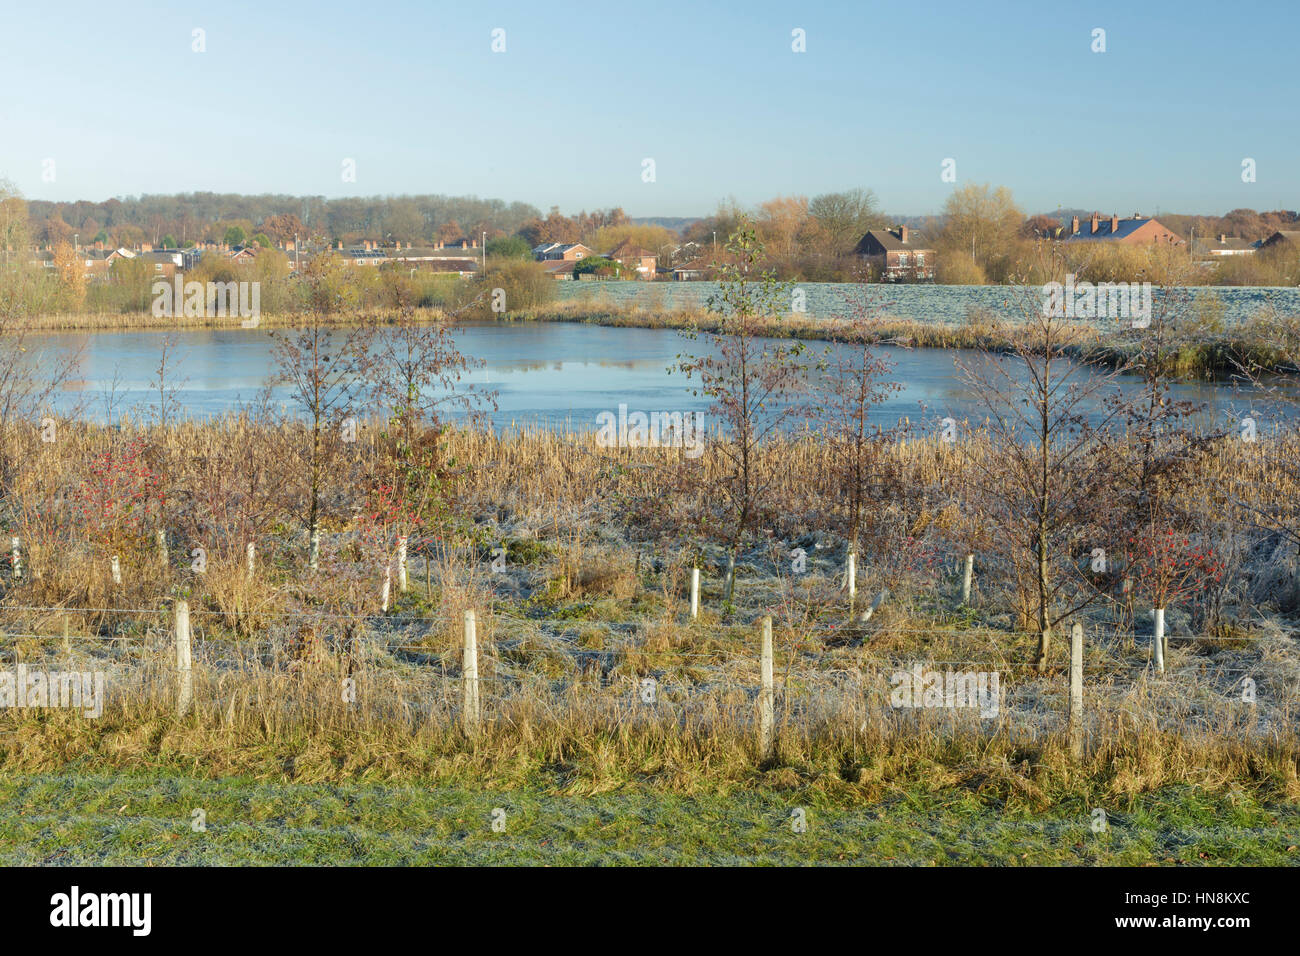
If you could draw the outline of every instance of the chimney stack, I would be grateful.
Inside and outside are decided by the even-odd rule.
[[[1118,231],[1118,226],[1119,222],[1117,214],[1112,214],[1111,221],[1111,235],[1114,236]]]
[[[1097,234],[1099,225],[1099,215],[1095,210],[1090,219],[1090,234],[1095,235]]]
[[[904,244],[908,244],[908,227],[905,225],[900,225],[900,241]]]
[[[1072,217],[1070,232],[1070,235],[1078,234],[1079,230],[1079,218],[1077,215]]]

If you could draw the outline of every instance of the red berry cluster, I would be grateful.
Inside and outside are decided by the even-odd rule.
[[[122,532],[138,533],[143,531],[149,505],[162,501],[163,489],[161,477],[142,461],[144,448],[143,440],[135,439],[120,449],[110,450],[94,457],[89,466],[89,474],[72,496],[74,509],[80,516],[91,537],[101,544],[108,545]]]

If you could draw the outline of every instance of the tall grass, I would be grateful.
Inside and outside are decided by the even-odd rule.
[[[160,427],[126,421],[119,430],[68,421],[49,445],[32,430],[12,429],[3,436],[6,459],[23,463],[8,499],[7,530],[23,540],[24,576],[4,575],[0,644],[8,664],[105,670],[111,687],[109,708],[96,722],[62,712],[1,713],[0,768],[44,771],[73,762],[293,777],[520,781],[545,775],[578,792],[649,778],[686,791],[739,785],[779,767],[829,788],[877,795],[901,787],[966,786],[1037,806],[1086,792],[1132,796],[1173,782],[1220,788],[1242,783],[1294,800],[1299,755],[1295,727],[1300,658],[1285,626],[1286,575],[1271,586],[1272,553],[1255,548],[1235,617],[1197,634],[1179,630],[1166,679],[1151,677],[1148,646],[1122,616],[1091,619],[1087,658],[1090,755],[1075,767],[1065,745],[1063,660],[1042,676],[1030,672],[1034,640],[1016,625],[1014,570],[983,565],[974,606],[956,610],[943,574],[899,559],[899,541],[928,536],[941,549],[958,517],[954,512],[880,501],[870,529],[875,548],[862,556],[864,589],[890,588],[891,596],[868,625],[853,622],[837,580],[844,556],[824,482],[828,450],[813,433],[781,436],[761,452],[776,471],[767,523],[777,553],[803,539],[814,556],[811,574],[798,580],[760,548],[742,556],[735,607],[720,605],[721,551],[698,526],[709,505],[681,474],[721,467],[710,453],[693,463],[671,449],[598,450],[589,436],[537,430],[452,430],[445,451],[458,470],[451,519],[412,554],[411,588],[386,615],[378,607],[383,568],[357,537],[373,475],[383,473],[388,447],[376,424],[335,461],[322,573],[307,569],[292,446],[303,441],[300,426],[232,417]],[[1265,436],[1259,443],[1220,442],[1199,463],[1185,493],[1212,502],[1238,497],[1264,508],[1300,493],[1282,462],[1299,451],[1293,438]],[[1002,673],[1008,686],[1003,710],[990,722],[963,711],[890,708],[890,674],[913,663]],[[134,442],[157,491],[107,523],[83,508],[103,474],[91,466]],[[780,741],[774,763],[762,764],[753,748],[757,618],[775,616]],[[195,628],[197,710],[190,719],[175,719],[169,606],[180,595],[190,600]],[[479,611],[485,724],[478,736],[466,737],[459,715],[460,617],[469,607]],[[951,482],[954,460],[940,442],[900,441],[887,449],[910,486]],[[255,526],[221,507],[248,453],[267,492]],[[694,623],[686,617],[685,569],[698,560],[705,569],[705,613]],[[258,542],[258,570],[250,579],[241,558],[247,536]],[[1242,675],[1257,682],[1261,706],[1240,703]],[[163,566],[153,538],[159,527],[168,535],[169,562]],[[507,573],[490,570],[494,547],[505,549]],[[208,550],[206,573],[192,570],[191,552]],[[122,583],[110,579],[110,555],[121,558]],[[656,681],[653,705],[640,696],[647,678]],[[340,693],[345,678],[356,683],[355,702]]]

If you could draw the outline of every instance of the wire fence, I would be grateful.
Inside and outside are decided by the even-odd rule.
[[[474,730],[508,721],[519,704],[620,724],[703,722],[758,728],[761,749],[770,749],[773,730],[803,732],[834,724],[892,729],[1097,734],[1115,719],[1180,732],[1212,730],[1240,735],[1293,733],[1300,694],[1300,664],[1289,632],[1234,640],[1176,638],[1166,672],[1158,673],[1151,647],[1136,645],[1129,630],[1075,627],[1067,663],[1040,668],[1029,652],[1036,634],[988,628],[918,628],[813,622],[776,626],[769,616],[745,623],[689,621],[579,622],[488,611],[352,615],[314,609],[269,613],[249,634],[236,633],[226,612],[177,602],[156,608],[0,606],[0,666],[100,672],[111,686],[108,705],[146,698],[175,704],[180,715],[198,708],[240,707],[269,712],[316,706],[361,706],[370,719],[443,720]],[[889,637],[930,637],[938,643],[893,647],[880,642]],[[98,620],[95,633],[77,633],[71,621],[87,617]]]

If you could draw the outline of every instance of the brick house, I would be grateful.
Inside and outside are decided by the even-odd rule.
[[[882,281],[933,280],[936,255],[934,249],[930,248],[904,224],[894,229],[869,230],[862,238],[854,250],[856,254],[879,268]]]
[[[657,265],[657,255],[634,245],[630,239],[624,239],[608,252],[604,253],[604,257],[618,262],[624,270],[634,273],[637,277],[645,279],[653,279],[656,273]]]
[[[537,261],[565,260],[570,261],[576,261],[593,254],[591,249],[580,243],[566,243],[551,242],[538,244],[532,251]]]
[[[1177,245],[1184,245],[1184,240],[1155,219],[1144,217],[1135,212],[1131,218],[1121,219],[1115,215],[1106,219],[1094,212],[1081,230],[1079,217],[1073,217],[1069,226],[1063,229],[1062,238],[1066,241],[1102,241],[1129,244],[1156,243],[1162,242]]]

